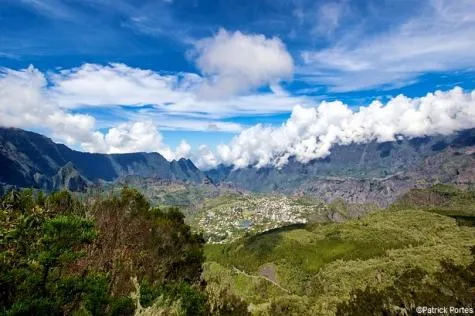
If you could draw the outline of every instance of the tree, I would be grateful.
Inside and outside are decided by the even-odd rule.
[[[156,305],[159,298],[162,303],[172,303],[187,315],[206,315],[207,299],[200,276],[202,271],[204,241],[201,235],[193,233],[185,223],[183,214],[176,209],[163,210],[151,207],[147,200],[136,190],[124,188],[118,196],[96,200],[89,210],[70,192],[64,191],[52,194],[46,197],[37,195],[36,200],[32,191],[10,192],[0,200],[0,261],[0,313],[10,315],[59,315],[79,313],[89,315],[132,315],[136,307],[130,296],[134,289],[130,278],[137,277],[142,293],[141,306]]]
[[[87,295],[88,291],[92,290],[89,275],[67,274],[67,266],[84,254],[81,250],[85,244],[91,243],[97,235],[92,221],[81,217],[69,215],[61,215],[50,217],[50,213],[34,205],[31,209],[13,210],[8,210],[8,219],[3,223],[1,232],[3,239],[0,250],[1,256],[3,262],[0,280],[2,289],[0,300],[6,314],[19,315],[25,314],[34,315],[58,315],[78,307]]]

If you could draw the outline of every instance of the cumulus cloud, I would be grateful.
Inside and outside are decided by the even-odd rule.
[[[156,151],[164,154],[167,159],[175,158],[175,153],[163,144],[163,139],[156,126],[150,121],[123,123],[111,128],[105,134],[97,130],[95,118],[89,115],[70,113],[58,105],[48,92],[48,80],[40,71],[30,66],[29,68],[19,71],[4,68],[0,73],[0,126],[40,129],[50,131],[52,136],[57,140],[62,141],[71,146],[79,145],[83,150],[94,152],[117,153],[145,151]]]
[[[191,96],[186,93],[193,90],[194,86],[200,83],[201,79],[198,75],[189,73],[173,75],[163,75],[153,71],[130,67],[123,64],[113,63],[108,65],[86,64],[75,68],[62,70],[57,73],[51,72],[49,78],[52,84],[50,91],[51,95],[62,107],[71,108],[82,106],[94,106],[123,104],[130,105],[157,104],[161,105],[172,103]]]
[[[182,140],[176,149],[175,154],[176,159],[184,158],[188,158],[190,156],[191,152],[191,146],[184,140]]]
[[[274,83],[292,76],[294,66],[292,57],[288,52],[283,42],[278,37],[267,38],[263,35],[247,35],[237,31],[233,33],[222,29],[215,36],[198,41],[195,46],[196,63],[198,67],[208,79],[207,84],[201,87],[201,94],[206,97],[220,97],[245,92],[250,89]]]
[[[83,144],[84,149],[93,152],[121,153],[136,152],[159,152],[162,150],[167,153],[168,148],[164,148],[162,141],[163,139],[156,126],[150,121],[143,122],[129,122],[120,124],[117,126],[109,129],[107,133],[99,137],[98,141],[92,144]]]
[[[156,72],[134,68],[121,64],[100,65],[86,64],[80,67],[44,74],[32,66],[22,70],[2,69],[0,73],[0,125],[42,130],[55,139],[75,148],[93,152],[116,153],[139,151],[158,151],[168,159],[192,157],[204,166],[215,166],[218,161],[207,147],[200,148],[195,155],[186,143],[181,143],[174,151],[166,146],[158,129],[173,130],[240,132],[243,127],[237,123],[221,121],[221,117],[284,112],[289,111],[297,102],[305,105],[314,104],[303,97],[292,97],[276,84],[272,84],[272,93],[237,96],[222,100],[203,101],[196,97],[196,88],[204,81],[200,76],[192,74],[163,75]],[[108,112],[107,117],[99,114],[98,121],[93,115],[77,113],[88,112],[89,107],[95,107],[99,110],[93,114]],[[131,111],[118,106],[123,104],[136,106],[136,110]],[[197,158],[199,153],[204,158]]]
[[[203,170],[207,170],[210,169],[217,167],[220,162],[216,156],[212,151],[209,146],[205,145],[201,145],[198,149],[191,157],[191,159],[197,167]]]
[[[348,106],[339,101],[321,103],[317,105],[303,103],[294,107],[290,118],[280,127],[266,126],[259,124],[241,131],[229,144],[218,146],[216,152],[204,145],[193,151],[188,143],[182,141],[174,151],[164,144],[162,136],[155,121],[157,117],[147,112],[134,116],[131,120],[111,126],[103,133],[98,129],[95,118],[89,115],[75,113],[58,101],[58,85],[49,85],[46,75],[32,67],[22,70],[2,69],[0,73],[0,125],[47,130],[56,139],[91,152],[119,153],[143,151],[157,151],[169,159],[190,158],[201,168],[207,169],[215,167],[220,163],[242,167],[252,165],[257,167],[285,165],[291,156],[304,163],[330,154],[332,146],[339,144],[361,143],[375,140],[379,142],[393,140],[398,135],[409,137],[438,134],[448,134],[455,131],[475,127],[475,91],[465,92],[459,88],[444,92],[438,91],[419,98],[410,98],[400,95],[383,104],[379,101],[375,101],[354,111]],[[255,98],[274,102],[273,107],[283,109],[291,107],[293,99],[265,99],[269,96],[263,95]],[[205,121],[205,129],[223,128],[218,121]],[[244,99],[236,98],[236,106],[248,103]],[[286,94],[274,85],[275,95]],[[60,76],[76,75],[76,70],[67,75],[63,72]],[[106,67],[106,74],[116,71]],[[240,130],[240,126],[232,126],[236,131]],[[144,73],[145,79],[151,74]]]
[[[217,151],[219,162],[240,168],[252,165],[256,167],[271,166],[281,167],[287,163],[289,158],[293,156],[300,162],[305,163],[318,158],[322,158],[330,154],[332,146],[336,144],[364,143],[375,140],[379,142],[395,140],[397,135],[403,135],[407,137],[440,134],[449,134],[455,131],[475,127],[475,91],[465,93],[461,88],[455,88],[447,92],[437,91],[420,98],[410,98],[400,95],[383,104],[378,100],[365,107],[360,107],[358,111],[353,111],[346,105],[339,101],[320,103],[317,107],[305,108],[297,105],[292,112],[291,116],[281,127],[274,127],[264,126],[259,124],[243,131],[228,144],[218,146]]]
[[[269,93],[240,95],[231,97],[227,96],[221,99],[205,100],[198,96],[199,91],[203,90],[203,86],[209,87],[207,79],[193,73],[161,74],[154,71],[131,67],[123,64],[114,63],[109,65],[87,64],[77,67],[49,73],[48,78],[51,82],[47,92],[62,108],[73,109],[84,107],[105,107],[117,108],[117,105],[130,105],[139,107],[145,105],[151,105],[156,112],[174,115],[185,115],[189,117],[199,117],[208,121],[203,120],[202,126],[206,126],[210,123],[208,119],[217,119],[230,116],[274,113],[290,111],[296,103],[306,103],[311,102],[304,97],[295,97],[280,89],[274,89],[278,85],[272,84],[273,91]],[[237,126],[220,122],[214,122],[220,130],[229,131],[236,131]],[[243,70],[243,75],[237,74],[236,79],[245,76],[253,76]],[[265,81],[262,67],[259,74],[255,76]],[[186,124],[180,126],[197,126],[195,121],[194,124]],[[270,68],[265,71],[276,74]],[[169,122],[174,117],[170,117],[165,123]],[[273,77],[269,75],[268,80]]]
[[[47,89],[47,81],[44,75],[36,69],[30,66],[29,68],[18,71],[3,68],[0,72],[0,125],[5,126],[28,128],[37,128],[44,127],[49,128],[52,132],[63,140],[70,144],[73,140],[81,142],[88,142],[92,141],[91,130],[95,124],[95,119],[88,115],[67,113],[58,107],[48,98]]]

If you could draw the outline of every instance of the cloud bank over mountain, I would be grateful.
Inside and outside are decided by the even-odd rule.
[[[449,91],[437,91],[420,98],[410,98],[400,95],[383,104],[379,101],[374,101],[368,106],[362,106],[356,111],[352,111],[349,106],[339,101],[321,103],[315,107],[307,108],[297,105],[293,110],[290,118],[279,127],[272,127],[259,124],[244,130],[228,144],[218,146],[215,159],[227,165],[233,165],[238,168],[245,167],[252,165],[256,167],[271,166],[280,167],[286,164],[289,158],[293,156],[300,162],[305,163],[311,160],[324,157],[330,154],[332,146],[340,144],[393,141],[402,136],[411,138],[418,136],[441,134],[445,135],[460,130],[475,127],[475,91],[465,92],[459,88],[455,88]]]
[[[259,124],[244,129],[228,143],[217,146],[216,151],[205,144],[194,151],[186,141],[181,142],[175,150],[166,145],[153,116],[137,115],[138,119],[119,123],[105,130],[101,129],[94,116],[70,111],[80,104],[84,105],[89,98],[87,91],[92,91],[94,84],[86,80],[67,88],[73,78],[80,77],[97,67],[94,76],[103,76],[128,91],[127,85],[135,82],[126,76],[115,77],[115,71],[132,71],[134,80],[146,80],[141,85],[146,87],[148,80],[171,80],[170,86],[177,86],[175,79],[163,79],[155,74],[118,65],[101,67],[85,66],[79,70],[72,70],[53,75],[52,86],[44,74],[32,67],[21,71],[4,69],[0,76],[0,125],[50,130],[54,138],[64,141],[69,145],[79,144],[81,149],[93,152],[116,153],[143,151],[157,151],[169,159],[184,157],[193,159],[198,166],[205,169],[214,167],[221,163],[239,168],[251,165],[257,167],[269,166],[282,167],[292,156],[303,163],[330,155],[332,146],[337,144],[362,143],[375,140],[380,142],[393,140],[400,136],[411,137],[450,133],[475,126],[475,91],[464,91],[459,87],[445,92],[438,91],[419,98],[410,98],[400,95],[391,99],[385,104],[375,101],[356,110],[340,101],[315,103],[293,100],[293,107],[290,118],[279,127]],[[73,87],[80,87],[76,96],[85,91],[80,102],[63,91],[72,91]],[[178,94],[184,84],[180,83],[176,89],[169,88],[171,92]],[[125,102],[132,103],[135,94],[130,94]],[[109,98],[123,97],[119,94]],[[285,102],[292,100],[284,96]],[[120,101],[110,100],[113,104]],[[138,94],[135,101],[139,100]]]
[[[0,126],[28,128],[34,128],[42,130],[49,130],[54,138],[61,140],[69,145],[75,145],[79,142],[81,149],[92,152],[117,153],[144,151],[155,151],[160,152],[168,159],[174,158],[174,153],[163,143],[163,139],[156,126],[151,121],[123,123],[111,128],[105,133],[98,130],[95,118],[90,115],[68,112],[68,110],[59,106],[50,93],[47,80],[43,73],[30,66],[27,70],[17,71],[5,69],[0,74]]]

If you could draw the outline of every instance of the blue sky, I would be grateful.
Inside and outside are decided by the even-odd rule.
[[[294,107],[317,108],[322,101],[340,102],[353,112],[377,100],[384,104],[401,93],[412,100],[438,90],[448,91],[457,86],[470,95],[475,86],[475,2],[471,0],[342,0],[334,1],[280,0],[208,0],[0,0],[0,95],[3,99],[0,104],[1,125],[14,126],[43,132],[54,139],[77,149],[102,152],[159,151],[171,159],[186,156],[202,162],[202,166],[225,162],[254,163],[259,160],[241,149],[234,149],[244,131],[259,124],[263,130],[269,126],[275,129],[289,122]],[[262,154],[266,163],[277,159],[272,149]],[[224,149],[214,149],[221,144],[227,146],[233,154],[229,157]],[[322,145],[311,148],[315,154]],[[427,135],[429,128],[419,132]],[[374,138],[381,139],[373,129]]]

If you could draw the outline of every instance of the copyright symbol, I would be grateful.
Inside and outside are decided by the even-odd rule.
[[[416,312],[419,314],[423,312],[423,308],[419,306],[417,307],[416,308]]]

